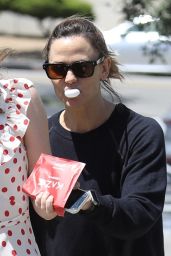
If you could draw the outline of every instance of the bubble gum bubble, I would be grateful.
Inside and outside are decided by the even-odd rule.
[[[67,89],[67,91],[66,89],[64,93],[67,98],[73,98],[77,97],[80,93],[80,90],[78,89]]]

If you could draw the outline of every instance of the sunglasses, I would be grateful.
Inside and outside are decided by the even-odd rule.
[[[74,74],[76,77],[83,78],[91,77],[92,76],[94,72],[95,66],[103,62],[104,58],[103,56],[96,61],[80,61],[74,62],[70,64],[60,63],[46,63],[46,61],[43,65],[43,69],[45,70],[48,77],[48,78],[53,79],[62,79],[66,77],[68,70],[71,70]]]

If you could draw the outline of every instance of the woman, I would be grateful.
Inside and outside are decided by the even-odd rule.
[[[162,214],[164,202],[166,185],[166,167],[164,137],[161,129],[157,122],[151,118],[143,116],[129,109],[114,98],[113,102],[107,100],[102,93],[102,87],[106,88],[110,93],[115,93],[110,85],[110,78],[121,79],[122,75],[120,74],[115,56],[108,50],[101,32],[87,18],[74,16],[66,19],[56,26],[49,39],[44,51],[45,59],[44,68],[48,77],[52,81],[56,95],[63,103],[65,107],[62,111],[53,115],[49,120],[50,138],[52,155],[80,161],[87,164],[79,179],[80,189],[89,190],[94,194],[78,214],[65,213],[64,218],[57,217],[50,221],[46,221],[46,230],[41,231],[44,235],[40,248],[44,243],[46,247],[42,254],[50,256],[81,256],[85,255],[112,256],[164,256],[163,239]],[[45,204],[42,199],[39,203],[43,208]]]
[[[28,208],[29,208],[29,201],[27,195],[22,190],[22,186],[37,160],[42,152],[46,153],[50,153],[47,119],[42,103],[34,87],[32,82],[24,78],[14,78],[6,80],[2,79],[0,81],[0,200],[1,204],[0,217],[0,256],[23,256],[30,255],[35,256],[40,255],[31,226]],[[10,53],[10,49],[5,49],[0,52],[0,61]],[[47,217],[41,213],[40,208],[36,210],[43,217]]]

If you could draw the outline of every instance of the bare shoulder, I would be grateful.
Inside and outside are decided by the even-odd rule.
[[[45,115],[46,115],[45,111],[45,107],[44,106],[41,98],[36,88],[34,87],[30,87],[29,90],[30,90],[31,98],[30,104],[28,110],[28,116],[36,115],[40,115],[42,112],[44,116]]]
[[[32,86],[32,87],[29,88],[31,96],[31,98],[32,102],[39,101],[41,102],[42,101],[40,96],[36,88]]]

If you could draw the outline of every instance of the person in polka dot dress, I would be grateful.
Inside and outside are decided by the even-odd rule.
[[[34,256],[41,256],[35,240],[30,220],[29,211],[29,200],[27,195],[22,190],[22,185],[26,180],[34,165],[41,153],[50,153],[47,119],[42,103],[31,81],[24,78],[14,78],[16,79],[0,80],[0,202],[1,206],[0,213],[0,256],[25,256],[29,255]]]

